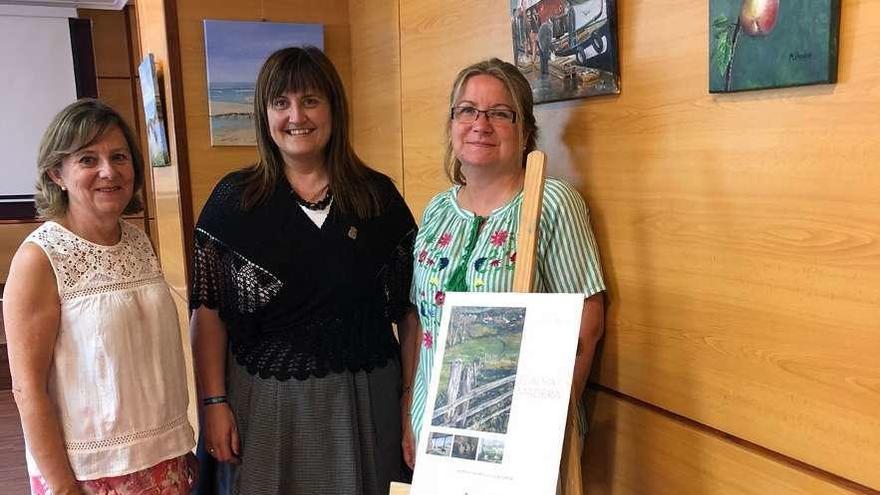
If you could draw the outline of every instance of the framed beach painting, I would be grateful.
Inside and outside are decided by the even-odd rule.
[[[503,493],[507,495],[555,494],[559,471],[583,301],[583,294],[489,293],[446,293],[439,334],[434,342],[436,350],[426,402],[426,420],[422,426],[411,495]]]
[[[170,165],[170,156],[163,114],[156,69],[153,54],[149,53],[139,66],[138,71],[142,96],[148,141],[148,147],[149,163],[154,167],[164,167]]]
[[[709,0],[709,89],[711,93],[720,93],[836,82],[840,11],[840,0]]]
[[[509,0],[515,64],[531,84],[535,103],[620,93],[620,86],[616,21],[616,0]]]
[[[212,146],[256,146],[253,103],[255,83],[260,67],[271,53],[284,47],[310,45],[323,49],[323,26],[318,24],[306,24],[205,20],[204,24],[210,130]]]

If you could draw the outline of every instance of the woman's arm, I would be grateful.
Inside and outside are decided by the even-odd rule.
[[[226,378],[227,330],[217,311],[201,306],[192,313],[191,324],[192,342],[198,389],[200,401],[209,397],[226,396]],[[240,452],[239,438],[235,420],[228,402],[206,405],[202,405],[202,411],[205,445],[211,455],[221,462],[237,463]]]
[[[604,331],[604,292],[599,292],[586,299],[584,303],[579,334],[572,387],[577,397],[581,397],[588,379],[597,343],[602,338]]]
[[[416,369],[418,365],[421,339],[421,329],[416,311],[413,307],[397,324],[398,332],[401,348],[402,383],[403,391],[400,404],[402,423],[402,443],[404,459],[409,468],[414,469],[415,453],[415,438],[412,430],[411,415],[412,389]]]
[[[4,292],[3,312],[14,398],[19,410],[25,439],[43,477],[55,494],[81,494],[69,462],[57,413],[48,393],[48,382],[60,321],[60,301],[53,271],[45,254],[36,244],[26,243],[19,248],[12,261]]]

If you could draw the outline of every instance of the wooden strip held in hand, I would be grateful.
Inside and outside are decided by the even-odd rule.
[[[516,259],[512,291],[517,292],[531,292],[535,277],[537,244],[538,240],[543,191],[543,184],[546,166],[546,157],[543,152],[537,150],[530,152],[527,158],[523,190],[523,196],[519,221],[519,228],[516,247]]]
[[[546,157],[543,152],[536,150],[528,154],[524,183],[524,194],[520,216],[513,287],[513,292],[531,292],[534,285],[537,249],[546,165]],[[560,468],[561,491],[562,495],[583,495],[583,488],[581,466],[582,443],[577,411],[577,397],[571,394]]]

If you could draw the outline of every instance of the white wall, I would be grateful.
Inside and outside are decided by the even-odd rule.
[[[68,17],[76,17],[76,10],[65,8],[0,5],[0,98],[0,150],[4,151],[0,164],[0,196],[33,194],[36,174],[36,155],[42,133],[57,112],[76,98],[76,92]]]

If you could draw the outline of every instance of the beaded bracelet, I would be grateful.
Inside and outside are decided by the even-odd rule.
[[[216,396],[208,397],[203,399],[203,404],[205,406],[218,404],[227,403],[228,399],[226,395]]]

